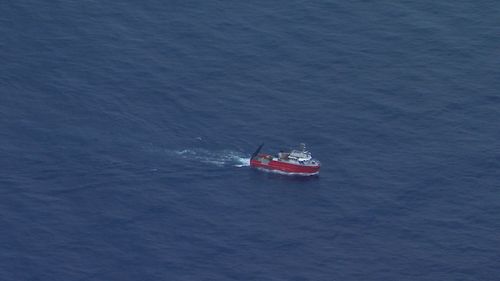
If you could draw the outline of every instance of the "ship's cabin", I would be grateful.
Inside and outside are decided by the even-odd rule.
[[[301,150],[292,150],[291,152],[287,152],[281,151],[278,154],[278,159],[281,160],[286,161],[299,162],[301,163],[306,162],[312,160],[312,157],[310,152],[306,150],[305,145],[301,143]]]
[[[303,151],[293,150],[289,153],[288,158],[291,159],[298,161],[308,161],[312,159],[311,153],[307,151]]]

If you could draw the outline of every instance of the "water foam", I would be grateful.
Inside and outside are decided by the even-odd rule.
[[[210,150],[193,148],[194,149],[185,149],[181,150],[173,151],[174,154],[185,159],[211,164],[222,167],[224,166],[245,167],[250,165],[250,158],[239,152],[229,150],[215,151]]]

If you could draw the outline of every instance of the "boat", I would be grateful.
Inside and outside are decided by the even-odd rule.
[[[301,142],[299,150],[292,150],[288,152],[281,151],[275,156],[268,154],[261,154],[259,153],[264,144],[261,144],[253,154],[250,160],[250,166],[253,168],[292,175],[299,175],[310,176],[319,174],[321,163],[317,160],[313,158],[310,152],[306,150],[305,144]]]

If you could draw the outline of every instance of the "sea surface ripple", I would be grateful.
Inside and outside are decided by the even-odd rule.
[[[18,0],[0,2],[0,280],[389,280],[500,280],[500,83],[499,28],[500,1],[385,1],[299,1],[196,1],[94,1],[48,1]],[[291,148],[304,141],[323,165],[319,177],[300,178],[259,172],[248,168],[249,155],[264,141],[266,153]]]

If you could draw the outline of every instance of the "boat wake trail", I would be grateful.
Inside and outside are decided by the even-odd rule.
[[[184,159],[202,162],[203,163],[211,164],[222,167],[222,166],[226,166],[243,167],[250,166],[250,158],[242,153],[234,151],[228,150],[216,151],[212,151],[204,149],[187,149],[175,151],[172,151],[173,154]]]

